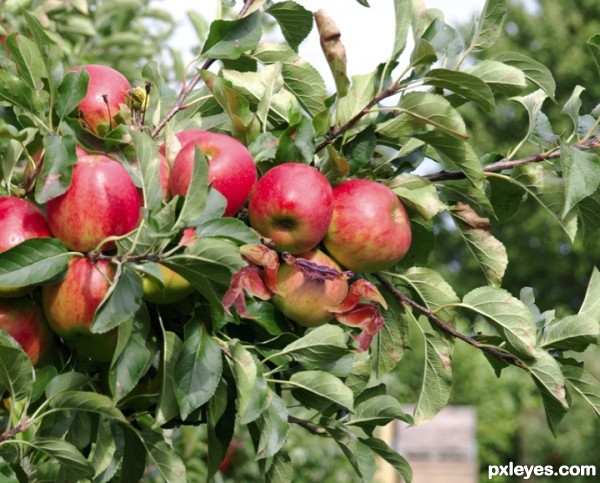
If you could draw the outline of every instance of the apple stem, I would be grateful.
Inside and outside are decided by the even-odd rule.
[[[113,128],[112,125],[112,117],[110,107],[108,100],[108,95],[103,93],[102,98],[107,107],[109,119],[109,129],[111,132]]]

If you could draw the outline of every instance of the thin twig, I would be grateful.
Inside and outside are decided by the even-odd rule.
[[[319,152],[330,144],[339,136],[348,130],[370,112],[373,107],[383,100],[394,95],[399,91],[399,87],[396,82],[376,96],[360,111],[342,125],[331,130],[320,144],[316,146],[315,153]]]
[[[521,159],[511,160],[505,158],[493,163],[483,166],[483,172],[499,172],[517,167],[522,165],[541,162],[554,159],[560,158],[562,149],[558,148],[542,153],[538,153]],[[461,171],[442,171],[425,176],[424,177],[433,182],[438,181],[444,181],[462,179],[466,177],[465,173]],[[584,142],[575,143],[573,147],[580,150],[587,150],[600,148],[600,136],[597,135]]]
[[[29,427],[31,421],[26,420],[22,421],[13,428],[0,434],[0,443],[1,443],[15,436],[19,433],[26,431]]]
[[[327,436],[327,432],[322,428],[306,421],[295,417],[290,415],[288,418],[288,423],[296,424],[302,427],[311,433],[321,436]]]
[[[202,78],[202,71],[208,70],[217,59],[207,59],[199,69],[197,74],[186,84],[185,83],[177,99],[171,108],[158,123],[151,133],[152,138],[156,137],[169,121],[181,110],[185,109],[184,102]],[[242,18],[256,0],[246,0],[238,15],[238,18]]]
[[[389,292],[403,304],[408,305],[426,317],[432,323],[442,331],[447,334],[464,342],[492,356],[500,361],[508,364],[517,366],[528,371],[527,365],[520,359],[514,355],[482,343],[458,331],[437,317],[431,310],[408,297],[401,292],[388,280],[380,274],[376,274],[375,278],[383,284]]]

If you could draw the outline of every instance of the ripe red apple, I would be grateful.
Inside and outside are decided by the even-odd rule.
[[[231,216],[238,212],[246,201],[256,183],[257,171],[253,158],[247,149],[237,140],[224,134],[201,131],[182,147],[175,159],[170,173],[169,187],[172,195],[186,195],[193,171],[196,146],[206,155],[209,161],[208,178],[213,187],[227,199],[227,205],[224,215]]]
[[[35,205],[24,199],[12,196],[0,197],[0,252],[5,251],[19,244],[28,239],[42,237],[50,237],[51,235],[45,216]],[[29,292],[32,287],[10,287],[0,286],[0,297],[15,297]]]
[[[155,280],[148,276],[143,276],[142,280],[143,284],[143,298],[147,301],[156,304],[170,304],[180,302],[189,295],[194,292],[194,287],[182,276],[166,266],[159,264],[159,268],[162,274],[163,282],[162,286]]]
[[[110,281],[114,279],[116,267],[108,261],[100,260],[95,263],[85,257],[74,257],[69,263],[65,276],[61,281],[56,284],[42,286],[42,305],[51,329],[68,344],[74,347],[81,356],[97,361],[110,361],[116,345],[117,335],[116,329],[100,335],[89,332],[96,310],[110,288]]]
[[[106,237],[126,234],[136,227],[140,218],[141,198],[135,185],[124,167],[117,161],[103,155],[90,155],[79,157],[74,167],[70,186],[64,194],[50,200],[46,204],[47,214],[50,227],[55,237],[62,241],[69,249],[84,252],[92,250]],[[104,244],[103,249],[114,248],[114,242]]]
[[[92,64],[71,68],[71,70],[85,69],[89,76],[87,94],[78,106],[81,114],[81,124],[94,133],[100,135],[105,135],[116,127],[115,116],[119,113],[121,104],[126,104],[128,91],[131,90],[131,84],[120,72],[108,66]]]
[[[324,236],[331,220],[333,208],[332,189],[328,181],[316,168],[300,163],[284,163],[271,169],[260,178],[251,197],[249,205],[249,218],[251,226],[264,236],[272,240],[277,251],[285,251],[295,254],[300,254],[316,247]]]
[[[279,267],[277,275],[278,286],[281,294],[273,297],[273,302],[278,309],[290,319],[303,326],[310,327],[321,325],[331,320],[334,315],[328,310],[339,305],[348,293],[348,281],[340,278],[323,280],[308,276],[293,265],[283,264]],[[336,262],[319,250],[313,250],[303,254],[302,258],[320,265],[340,271],[340,267]]]
[[[377,182],[364,179],[353,179],[342,182],[333,188],[333,217],[323,242],[328,252],[343,266],[356,272],[368,273],[381,271],[391,267],[403,258],[411,245],[411,229],[407,212],[397,196],[391,189]]]
[[[24,297],[14,299],[0,300],[0,329],[12,336],[21,346],[33,364],[36,365],[48,352],[52,344],[53,335],[47,323],[41,308],[32,300]]]

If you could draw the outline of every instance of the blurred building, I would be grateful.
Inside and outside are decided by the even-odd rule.
[[[469,406],[447,406],[432,421],[416,426],[409,426],[401,421],[395,421],[384,428],[380,437],[409,461],[413,472],[413,483],[476,483],[478,479],[477,445],[476,440],[476,413],[474,408]],[[390,465],[381,460],[378,464],[378,470],[374,481],[381,483],[401,483],[402,480]],[[412,412],[412,408],[406,408],[408,412]]]

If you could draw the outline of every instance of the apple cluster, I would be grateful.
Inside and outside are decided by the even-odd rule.
[[[188,194],[198,149],[208,158],[208,181],[226,200],[225,216],[237,216],[244,207],[242,218],[261,236],[260,262],[250,256],[255,247],[240,250],[251,266],[260,265],[261,282],[267,281],[263,299],[271,298],[283,314],[300,325],[313,326],[327,322],[345,306],[352,311],[347,320],[369,311],[369,307],[358,304],[361,297],[386,303],[367,283],[348,283],[356,274],[377,272],[391,267],[404,257],[411,243],[411,230],[406,210],[394,192],[383,184],[367,179],[349,179],[333,186],[317,168],[301,163],[288,162],[269,169],[259,178],[256,164],[247,148],[230,135],[190,128],[176,133],[174,143],[159,146],[160,169],[159,177],[163,201]],[[89,331],[96,311],[110,290],[118,270],[110,255],[115,249],[115,240],[135,230],[142,217],[144,194],[135,184],[130,172],[119,159],[108,153],[87,150],[78,145],[70,182],[65,192],[38,206],[24,197],[8,196],[0,197],[0,252],[6,251],[31,238],[54,237],[75,254],[62,277],[42,286],[39,297],[28,295],[34,287],[16,288],[0,286],[0,328],[10,334],[24,349],[34,364],[39,362],[49,349],[54,334],[78,351],[79,355],[97,361],[110,361],[117,341],[116,328],[100,335]],[[132,86],[118,71],[103,65],[87,65],[73,69],[85,69],[89,78],[87,93],[78,107],[80,124],[90,135],[103,136],[122,121],[120,114],[125,106],[131,106]],[[170,304],[182,301],[195,290],[184,277],[160,263],[161,282],[141,273],[145,301],[156,304]],[[252,270],[233,275],[232,285],[222,302],[227,309],[235,302],[239,315],[247,316],[236,283],[245,288],[252,282]],[[191,228],[185,231],[179,245],[190,244],[197,233]],[[25,179],[34,177],[38,167],[25,173]],[[37,163],[43,162],[43,155],[32,156]]]

